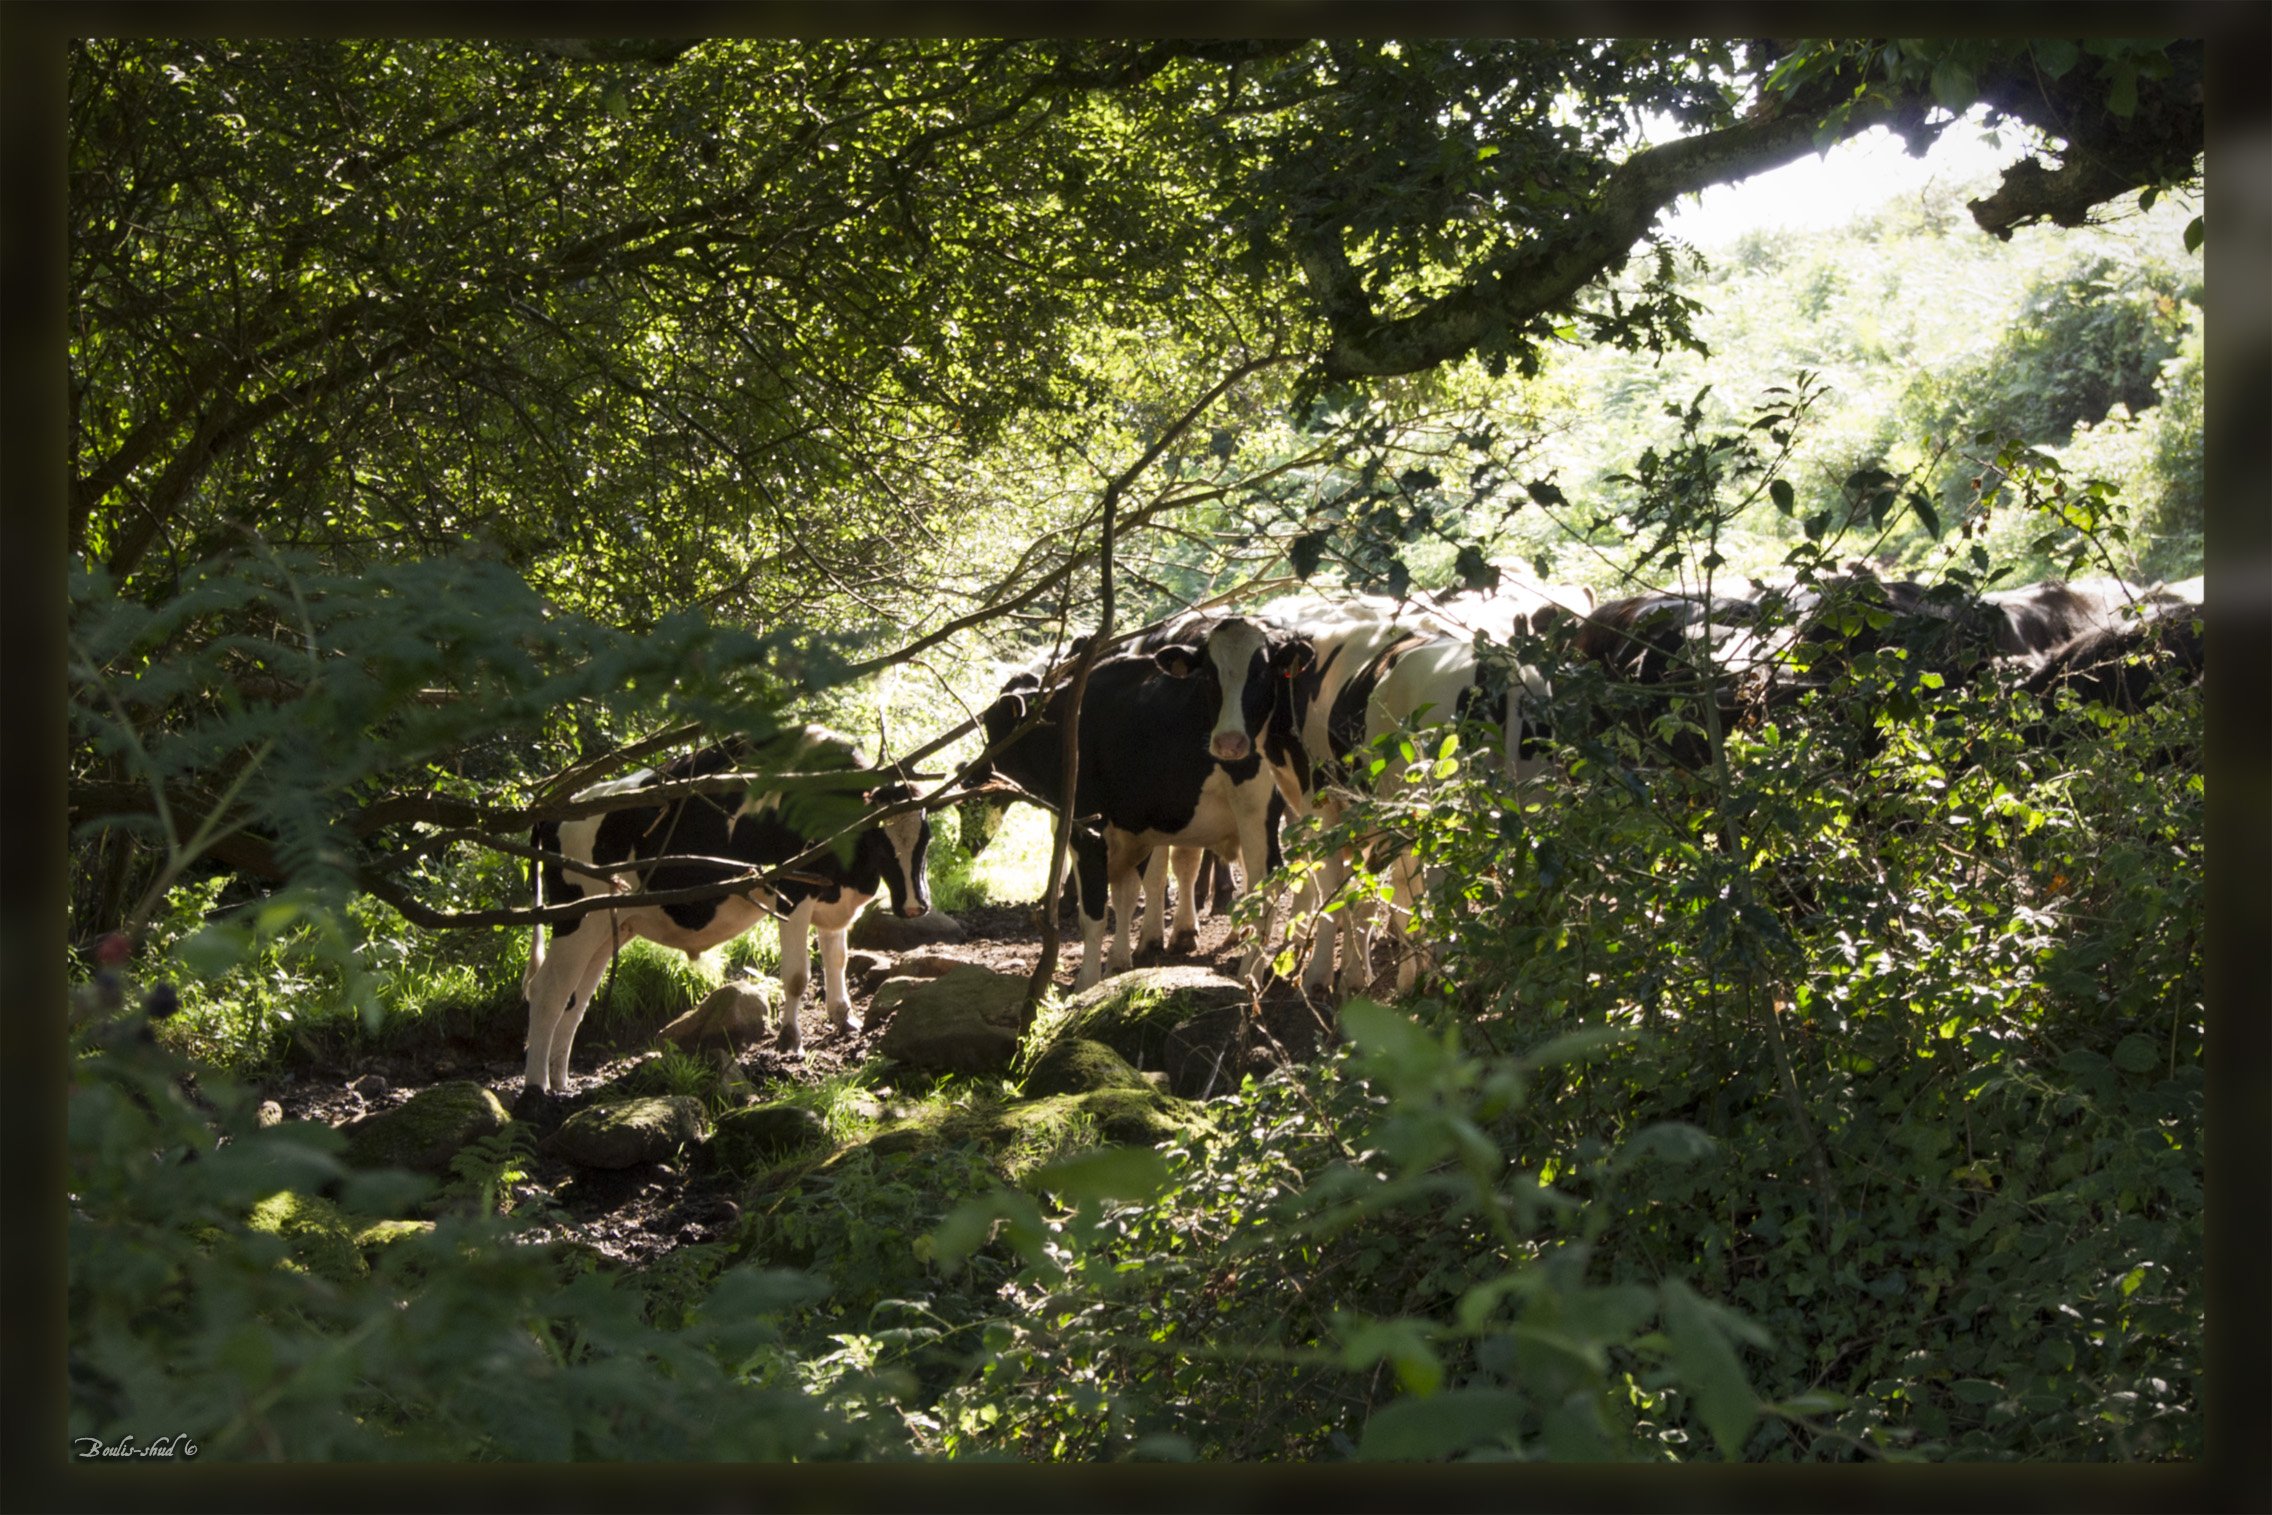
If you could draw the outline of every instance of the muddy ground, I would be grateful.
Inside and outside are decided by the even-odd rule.
[[[541,1217],[531,1239],[578,1242],[624,1265],[642,1265],[679,1246],[727,1239],[739,1216],[734,1179],[701,1167],[656,1162],[618,1171],[580,1169],[540,1151],[521,1164],[528,1177],[514,1189],[513,1209]],[[356,1055],[335,1065],[302,1066],[279,1075],[259,1095],[278,1102],[286,1118],[339,1125],[403,1102],[433,1083],[471,1079],[488,1086],[509,1109],[521,1093],[525,1026],[515,1021],[477,1039],[454,1035],[411,1053]],[[877,1056],[883,1023],[868,1024],[872,987],[855,979],[849,987],[861,1028],[845,1035],[828,1026],[815,983],[804,1006],[805,1048],[793,1058],[764,1045],[742,1052],[738,1063],[762,1102],[780,1090],[855,1070]],[[1257,998],[1258,1015],[1249,1027],[1249,1065],[1314,1058],[1331,1039],[1329,1010],[1312,1004],[1295,986],[1274,983]],[[1042,936],[1032,907],[994,904],[956,913],[969,937],[936,951],[1005,972],[1028,975],[1039,960]],[[650,1029],[609,1041],[589,1031],[578,1041],[565,1113],[580,1107],[658,1052]],[[1200,963],[1229,975],[1238,959],[1226,918],[1201,918],[1197,953],[1137,960]],[[1068,926],[1060,953],[1059,984],[1069,994],[1081,951],[1078,930]]]

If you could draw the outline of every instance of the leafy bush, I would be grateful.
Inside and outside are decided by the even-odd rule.
[[[428,1186],[404,1173],[355,1174],[339,1166],[337,1133],[298,1124],[259,1129],[246,1093],[208,1071],[194,1075],[131,1015],[94,1024],[73,1064],[70,1111],[68,1363],[72,1436],[149,1439],[161,1425],[214,1459],[770,1459],[860,1455],[875,1445],[858,1421],[799,1386],[783,1352],[781,1320],[816,1292],[799,1274],[729,1269],[676,1320],[650,1325],[642,1290],[605,1271],[579,1271],[516,1239],[511,1219],[448,1213],[429,1229],[369,1224],[415,1204]],[[310,1227],[329,1235],[354,1234],[355,1261],[333,1241],[333,1262],[317,1268],[294,1261]],[[336,1193],[336,1208],[279,1196]]]

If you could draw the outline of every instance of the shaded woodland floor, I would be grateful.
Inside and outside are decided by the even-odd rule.
[[[739,1218],[740,1180],[700,1164],[653,1162],[619,1170],[582,1169],[539,1150],[518,1164],[527,1177],[513,1185],[513,1209],[540,1217],[530,1239],[581,1244],[622,1265],[644,1266],[679,1247],[727,1240]],[[358,1053],[292,1067],[261,1084],[260,1097],[277,1102],[286,1118],[341,1126],[447,1080],[472,1080],[489,1088],[510,1109],[522,1091],[524,1025],[516,1016],[473,1035],[440,1035],[429,1047]],[[844,1034],[829,1027],[813,986],[804,1008],[805,1048],[785,1057],[767,1041],[743,1050],[736,1061],[760,1103],[874,1065],[878,1111],[889,1119],[907,1103],[892,1086],[891,1063],[879,1061],[884,1020],[871,1020],[868,1010],[881,975],[849,984],[859,1028]],[[1257,1015],[1247,1028],[1242,1071],[1262,1072],[1278,1062],[1311,1060],[1332,1042],[1330,1007],[1314,1004],[1295,985],[1273,982],[1256,998]],[[1040,958],[1039,914],[1029,905],[989,905],[957,913],[968,939],[929,950],[1007,973],[1029,974]],[[612,1036],[588,1031],[579,1040],[563,1115],[608,1096],[659,1052],[653,1026],[618,1025]],[[1137,960],[1194,963],[1230,976],[1239,959],[1227,916],[1201,918],[1197,953]],[[1070,995],[1081,949],[1077,927],[1066,927],[1060,949],[1059,988]]]

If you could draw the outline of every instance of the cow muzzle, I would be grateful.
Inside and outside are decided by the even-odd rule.
[[[932,908],[927,901],[913,900],[899,906],[896,913],[902,917],[909,919],[919,918],[928,914]]]
[[[1252,747],[1249,739],[1242,731],[1217,732],[1211,740],[1210,751],[1215,758],[1225,761],[1235,761],[1249,757]]]

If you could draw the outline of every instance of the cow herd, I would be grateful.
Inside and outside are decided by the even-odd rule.
[[[1080,697],[1070,857],[1083,943],[1077,987],[1128,968],[1138,951],[1185,946],[1195,938],[1194,886],[1206,854],[1238,864],[1261,890],[1239,969],[1254,980],[1280,948],[1280,924],[1317,923],[1301,975],[1308,988],[1360,992],[1370,981],[1374,893],[1339,898],[1359,855],[1382,880],[1391,917],[1403,917],[1427,887],[1418,865],[1384,834],[1356,835],[1292,879],[1281,871],[1280,829],[1286,817],[1337,826],[1362,794],[1394,795],[1411,760],[1387,760],[1396,735],[1451,726],[1510,793],[1543,777],[1553,754],[1554,679],[1577,674],[1644,696],[1639,717],[1595,710],[1591,722],[1630,721],[1659,738],[1667,762],[1702,763],[1713,719],[1723,728],[1828,690],[1865,659],[1911,690],[1951,688],[1989,672],[2046,696],[2064,687],[2083,699],[2136,709],[2171,675],[2196,680],[2202,668],[2201,579],[2143,589],[2106,578],[1981,594],[1884,578],[1862,567],[1818,582],[1732,594],[1647,594],[1598,603],[1586,588],[1504,579],[1496,589],[1406,597],[1294,595],[1235,614],[1187,612],[1118,640],[1094,660]],[[845,929],[870,900],[886,892],[901,916],[927,912],[928,809],[957,802],[956,785],[917,800],[905,773],[871,766],[848,740],[811,727],[760,750],[738,741],[578,794],[617,808],[535,828],[532,873],[539,906],[599,893],[678,891],[678,901],[595,913],[554,926],[551,952],[531,948],[527,1089],[563,1091],[575,1029],[615,949],[634,935],[699,954],[771,915],[782,920],[783,1049],[800,1046],[798,1007],[809,977],[807,929],[819,931],[825,1005],[837,1029],[852,1023],[844,982]],[[1013,672],[981,717],[986,755],[962,777],[968,786],[1059,807],[1077,641],[1070,654]],[[756,784],[745,796],[644,792],[723,771],[831,780],[872,807],[852,831],[850,857],[814,846],[833,830],[802,821],[780,785]],[[1410,989],[1420,964],[1410,951],[1398,962],[1399,989]],[[1172,928],[1165,884],[1171,869],[1177,881]]]

